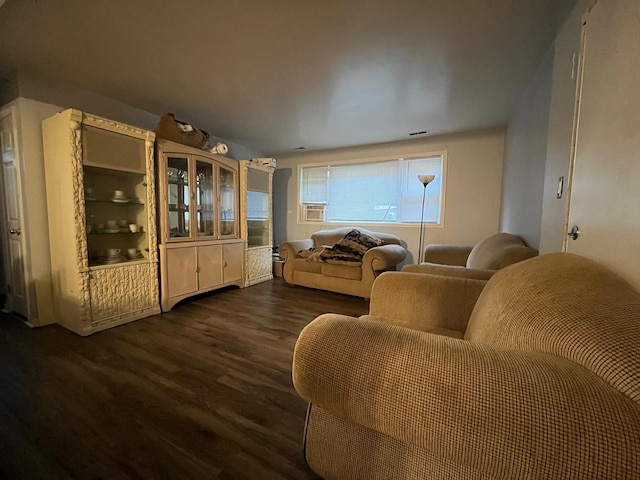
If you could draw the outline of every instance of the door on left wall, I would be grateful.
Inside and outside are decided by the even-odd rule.
[[[21,214],[18,199],[20,195],[19,189],[20,183],[17,177],[18,173],[16,167],[17,157],[15,135],[11,113],[6,114],[0,117],[0,151],[2,159],[3,220],[4,226],[2,230],[5,235],[2,242],[6,245],[4,263],[4,269],[6,277],[6,296],[5,309],[20,314],[26,318],[28,314],[24,265],[23,231]]]

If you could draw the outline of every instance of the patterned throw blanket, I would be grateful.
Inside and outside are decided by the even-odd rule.
[[[358,229],[354,229],[332,246],[320,246],[298,252],[309,261],[314,261],[334,263],[342,263],[354,265],[361,264],[363,255],[371,248],[383,245],[384,242],[380,239],[361,233]]]

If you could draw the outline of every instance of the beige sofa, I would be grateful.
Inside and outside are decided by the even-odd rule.
[[[279,246],[279,254],[285,261],[283,272],[284,279],[288,284],[320,289],[366,298],[370,297],[371,287],[375,279],[380,273],[391,270],[395,270],[397,265],[405,259],[406,251],[398,237],[388,234],[376,232],[361,228],[356,228],[359,232],[381,240],[383,244],[369,249],[362,257],[361,262],[321,261],[312,261],[308,258],[302,257],[304,252],[318,247],[334,245],[352,231],[355,227],[346,227],[330,230],[322,230],[314,233],[310,239],[285,242]]]
[[[420,264],[406,265],[402,270],[406,272],[436,274],[481,279],[488,279],[498,270],[514,263],[534,257],[539,253],[526,245],[522,238],[516,235],[505,233],[500,233],[487,238],[474,246],[459,246],[435,244],[429,245],[425,248],[423,260]]]
[[[323,314],[303,329],[296,344],[293,362],[293,379],[296,390],[310,404],[303,448],[309,467],[324,478],[374,479],[390,478],[435,479],[627,479],[640,477],[640,294],[619,277],[598,264],[578,256],[563,253],[544,255],[512,265],[497,272],[489,281],[401,272],[385,273],[374,282],[369,315],[357,318],[334,314]]]

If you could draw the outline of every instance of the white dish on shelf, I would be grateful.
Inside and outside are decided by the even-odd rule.
[[[120,233],[121,232],[120,228],[116,228],[114,229],[103,229],[102,232],[105,233],[112,234],[116,233]]]
[[[98,264],[107,265],[119,263],[121,263],[125,261],[124,257],[120,255],[121,256],[113,257],[105,257],[99,258],[97,262]]]
[[[130,201],[130,199],[126,197],[112,197],[111,200],[112,202],[121,203],[129,203]]]

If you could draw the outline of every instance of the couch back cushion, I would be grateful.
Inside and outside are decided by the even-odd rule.
[[[476,269],[488,269],[495,270],[500,269],[517,262],[533,257],[537,255],[537,251],[527,246],[519,236],[506,233],[499,233],[488,238],[478,243],[471,251],[467,259],[466,267]]]
[[[640,404],[640,295],[624,280],[597,263],[582,257],[566,253],[544,255],[515,264],[497,272],[488,282],[474,307],[465,334],[467,340],[508,348],[549,353],[575,362],[592,371],[618,390]]]
[[[321,230],[316,232],[311,236],[316,246],[323,245],[333,246],[341,240],[355,228],[362,233],[379,239],[383,241],[383,244],[401,244],[400,238],[390,234],[375,232],[370,231],[366,229],[358,227],[344,227],[330,230]]]

